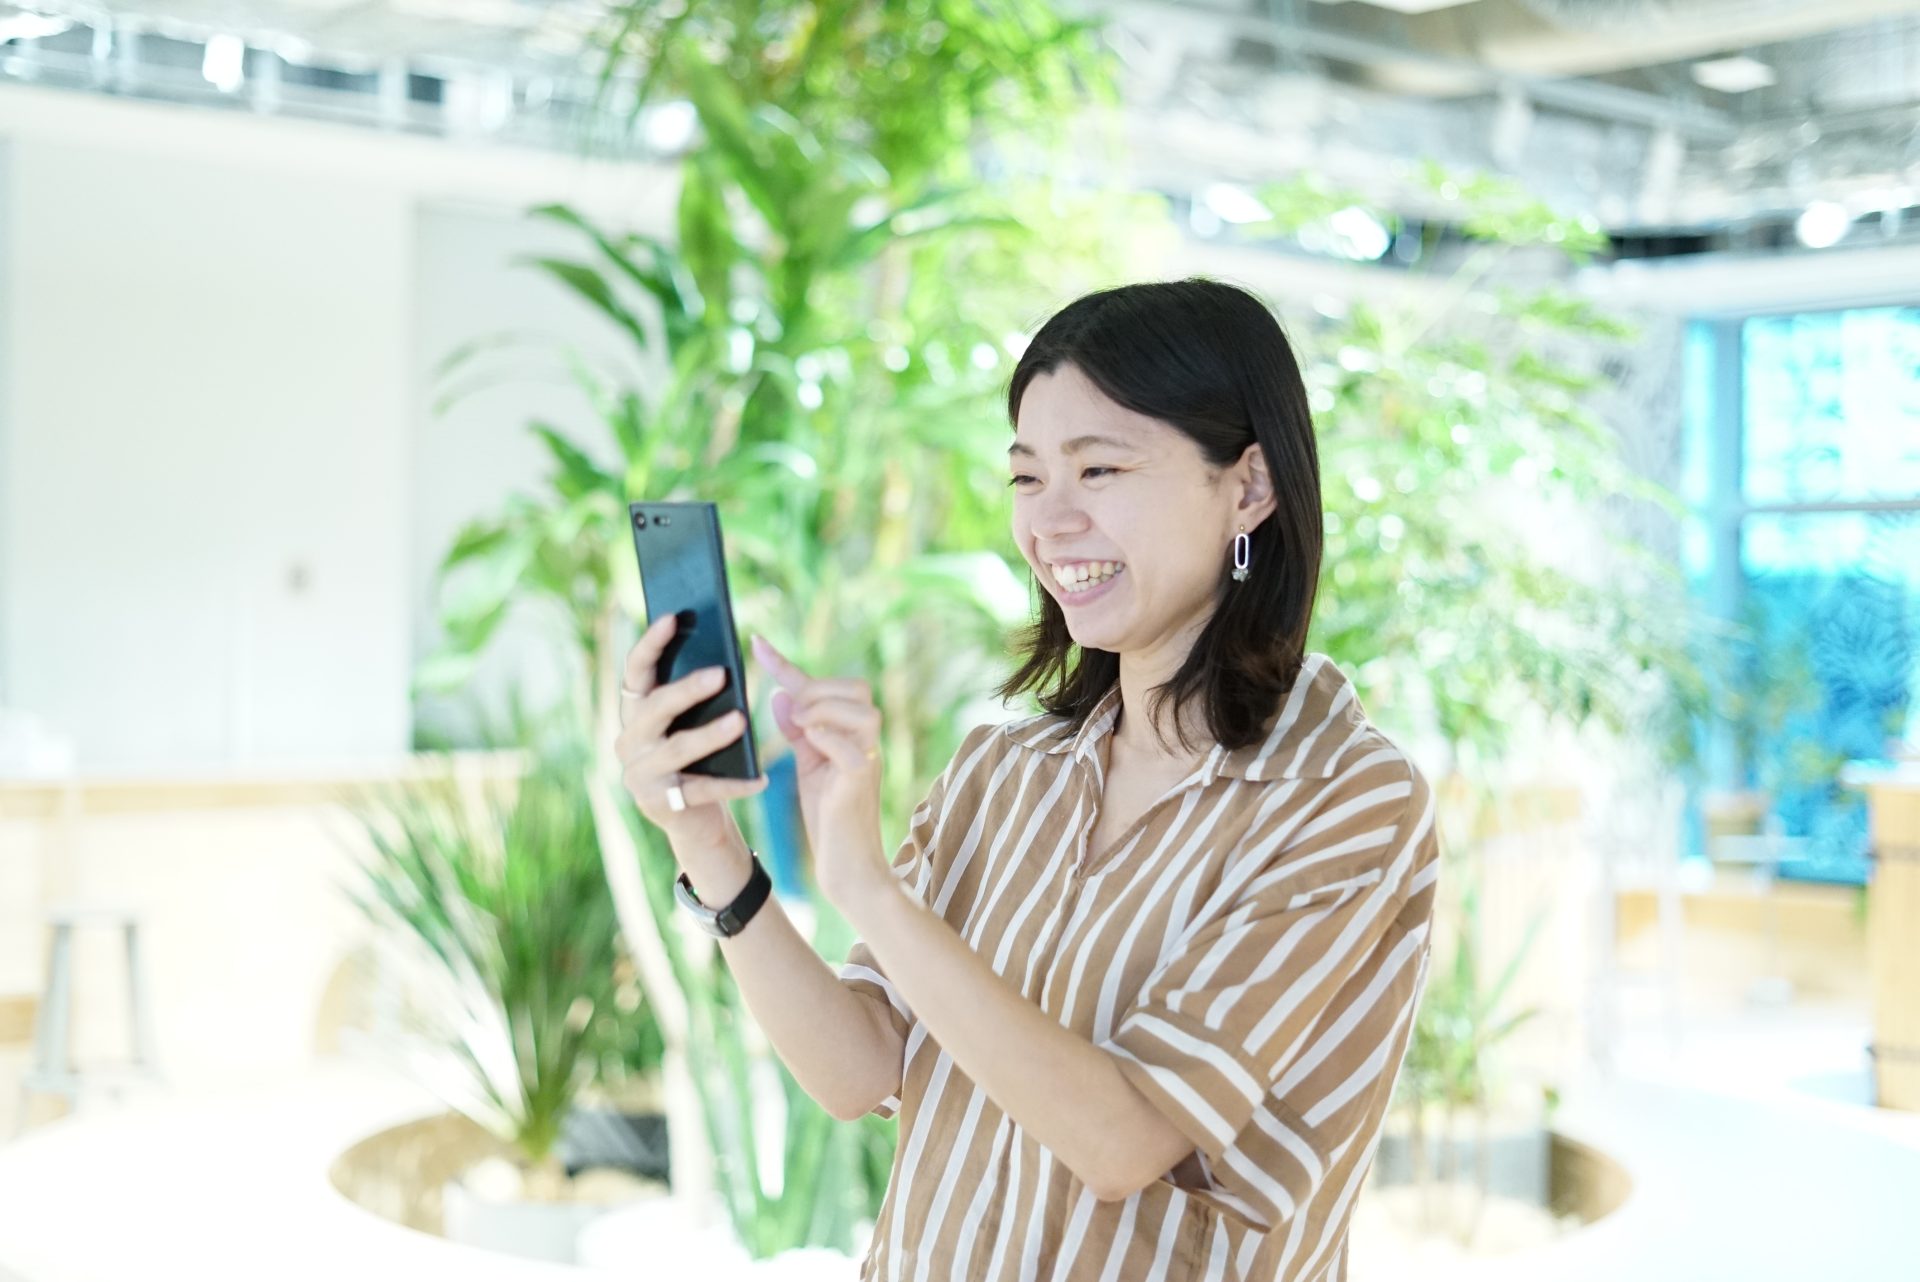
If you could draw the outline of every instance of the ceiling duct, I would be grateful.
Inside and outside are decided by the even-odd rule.
[[[1708,20],[1720,25],[1779,17],[1811,7],[1806,0],[1519,0],[1527,8],[1558,27],[1587,32],[1644,33],[1649,26],[1692,23]]]
[[[1914,16],[1914,0],[1484,0],[1471,7],[1408,17],[1400,28],[1408,45],[1427,51],[1471,59],[1498,70],[1522,74],[1569,76],[1592,75],[1692,59],[1854,27],[1886,18]]]

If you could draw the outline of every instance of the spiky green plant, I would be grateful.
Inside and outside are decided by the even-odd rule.
[[[460,780],[450,754],[429,755],[430,771],[418,779],[357,789],[347,805],[364,830],[371,850],[341,888],[377,929],[376,942],[404,978],[411,1014],[388,1049],[407,1070],[448,1104],[523,1153],[530,1166],[554,1170],[560,1129],[578,1093],[593,1079],[595,1045],[605,1042],[608,1024],[625,1019],[615,1002],[619,936],[590,808],[580,783],[590,751],[576,740],[547,738],[525,749],[526,770],[517,781]]]

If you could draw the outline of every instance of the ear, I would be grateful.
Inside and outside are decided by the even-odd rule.
[[[1231,470],[1237,492],[1235,521],[1256,529],[1277,507],[1277,500],[1263,450],[1257,441],[1248,446]]]

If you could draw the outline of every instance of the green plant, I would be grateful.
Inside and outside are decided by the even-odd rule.
[[[1444,765],[1485,808],[1485,780],[1510,747],[1511,728],[1531,711],[1576,728],[1593,721],[1674,769],[1694,761],[1693,728],[1710,704],[1709,683],[1698,655],[1718,653],[1719,630],[1689,601],[1680,571],[1595,519],[1575,554],[1544,552],[1535,531],[1567,532],[1624,503],[1646,503],[1673,517],[1685,510],[1674,494],[1626,466],[1617,436],[1587,404],[1601,360],[1636,337],[1632,327],[1558,286],[1559,268],[1591,258],[1606,242],[1591,222],[1561,216],[1505,179],[1454,175],[1429,164],[1422,175],[1439,216],[1462,229],[1464,249],[1444,252],[1433,218],[1423,224],[1418,285],[1403,304],[1357,302],[1296,330],[1320,431],[1326,522],[1325,576],[1310,645],[1339,657],[1373,715],[1396,728],[1431,733],[1449,755]],[[1504,1010],[1505,997],[1531,950],[1539,918],[1494,974],[1481,961],[1478,833],[1445,823],[1435,955],[1393,1098],[1410,1116],[1425,1205],[1453,1172],[1425,1170],[1429,1112],[1438,1109],[1449,1138],[1463,1109],[1484,1135],[1500,1048],[1538,1009]],[[1261,190],[1274,219],[1251,234],[1291,234],[1333,226],[1340,211],[1364,210],[1383,226],[1406,228],[1394,213],[1306,178]],[[1485,1167],[1467,1233],[1485,1199]]]
[[[1507,1011],[1507,995],[1531,951],[1544,918],[1536,912],[1523,937],[1490,981],[1481,961],[1481,860],[1480,835],[1492,796],[1484,789],[1476,790],[1473,818],[1443,846],[1439,886],[1453,901],[1445,916],[1448,938],[1437,948],[1393,1094],[1393,1105],[1408,1116],[1414,1177],[1422,1188],[1423,1228],[1436,1228],[1435,1189],[1457,1181],[1459,1114],[1466,1110],[1476,1131],[1473,1205],[1464,1223],[1454,1226],[1461,1242],[1471,1241],[1486,1201],[1489,1179],[1487,1121],[1497,1075],[1495,1049],[1541,1012],[1536,1005]],[[1440,1113],[1437,1136],[1444,1159],[1435,1161],[1431,1115],[1437,1107]]]
[[[531,262],[599,313],[659,377],[643,382],[570,356],[569,370],[597,410],[604,437],[585,441],[548,422],[531,425],[554,460],[548,488],[464,529],[440,568],[448,643],[416,673],[416,690],[458,688],[512,603],[529,599],[555,607],[582,662],[569,706],[597,745],[614,737],[609,692],[641,601],[625,511],[629,499],[708,498],[723,508],[734,607],[743,632],[766,631],[813,670],[873,672],[886,727],[884,823],[896,831],[965,728],[959,712],[986,684],[1007,632],[1032,606],[1006,539],[1000,432],[987,429],[1009,339],[1023,327],[1036,290],[1061,289],[1118,245],[1142,205],[1122,200],[1106,208],[1038,178],[979,179],[969,149],[984,134],[1042,145],[1088,96],[1111,98],[1111,80],[1082,23],[1062,21],[1037,0],[984,4],[789,3],[619,7],[608,43],[607,100],[635,111],[670,92],[694,105],[703,139],[683,159],[675,241],[598,226],[562,205],[532,211],[579,234],[582,255]],[[700,1143],[681,1126],[675,1159],[704,1147],[734,1228],[756,1256],[807,1243],[853,1247],[852,1221],[876,1213],[892,1158],[893,1126],[876,1118],[840,1127],[778,1070],[788,1103],[779,1195],[759,1170],[747,1017],[727,970],[707,944],[677,936],[672,855],[608,779],[586,771],[622,918],[672,1065],[696,1062]],[[448,397],[463,394],[500,340],[488,337],[455,352],[441,370]],[[831,956],[845,951],[845,926],[822,902],[816,946]],[[749,810],[742,822],[758,846],[762,822]]]
[[[1835,781],[1845,760],[1812,738],[1801,737],[1777,750],[1770,750],[1795,718],[1816,711],[1822,704],[1822,691],[1806,632],[1777,624],[1764,596],[1746,595],[1733,624],[1724,631],[1724,641],[1702,660],[1709,673],[1709,725],[1723,728],[1729,737],[1737,776],[1775,799],[1784,790]]]
[[[1537,711],[1576,727],[1593,719],[1677,764],[1690,759],[1692,718],[1704,705],[1703,683],[1688,646],[1701,625],[1677,569],[1596,521],[1592,553],[1556,557],[1542,552],[1539,531],[1564,532],[1604,506],[1642,501],[1672,516],[1685,510],[1674,494],[1625,465],[1617,436],[1583,401],[1600,381],[1592,366],[1633,339],[1634,329],[1553,283],[1557,267],[1584,261],[1606,243],[1590,222],[1561,216],[1505,179],[1453,175],[1430,164],[1422,175],[1440,215],[1461,227],[1468,247],[1457,259],[1440,252],[1435,221],[1423,223],[1422,289],[1393,305],[1359,301],[1297,330],[1320,433],[1326,524],[1325,569],[1312,643],[1350,667],[1363,702],[1401,724],[1432,730],[1454,757],[1446,767],[1478,770],[1497,762],[1523,712]],[[1403,225],[1397,214],[1307,178],[1260,191],[1274,218],[1249,232],[1290,234],[1329,223],[1339,210],[1362,209],[1386,227]]]
[[[551,1181],[561,1174],[555,1145],[568,1109],[592,1077],[592,1042],[621,1018],[614,993],[619,938],[590,808],[578,784],[589,754],[578,741],[548,740],[526,750],[527,769],[515,783],[461,779],[455,760],[442,755],[419,780],[357,788],[345,803],[367,835],[372,853],[341,888],[378,931],[376,941],[408,984],[414,1026],[393,1047],[405,1068],[456,1109],[519,1151],[539,1177]]]

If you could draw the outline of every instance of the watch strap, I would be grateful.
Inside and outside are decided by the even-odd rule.
[[[772,883],[756,852],[750,850],[751,868],[748,882],[731,903],[718,908],[709,907],[698,899],[685,872],[679,873],[675,887],[676,897],[707,933],[722,938],[731,937],[741,932],[770,896]]]

